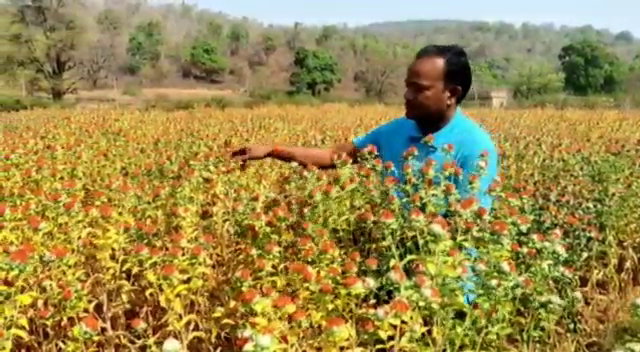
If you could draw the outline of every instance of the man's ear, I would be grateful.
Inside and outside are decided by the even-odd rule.
[[[457,100],[458,97],[462,94],[462,90],[460,86],[453,85],[448,88],[448,97],[447,102],[451,105],[455,104]]]

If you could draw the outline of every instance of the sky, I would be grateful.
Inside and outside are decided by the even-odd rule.
[[[265,23],[282,24],[292,24],[296,21],[308,24],[342,24],[357,25],[383,21],[392,21],[412,19],[445,19],[503,21],[518,24],[523,22],[540,23],[553,23],[560,25],[579,26],[589,24],[599,29],[605,28],[615,32],[629,29],[635,36],[640,37],[640,23],[637,19],[640,12],[640,0],[535,0],[531,1],[505,0],[465,0],[436,2],[425,0],[327,0],[315,1],[293,0],[187,0],[188,3],[196,3],[198,7],[226,13],[235,17],[245,16]]]

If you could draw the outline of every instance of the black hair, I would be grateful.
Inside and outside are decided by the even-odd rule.
[[[445,59],[445,84],[459,86],[461,89],[461,94],[456,98],[456,103],[459,104],[465,99],[470,89],[472,81],[472,73],[468,57],[466,52],[460,45],[428,45],[419,50],[415,56],[415,60],[422,59],[428,57],[439,57]]]

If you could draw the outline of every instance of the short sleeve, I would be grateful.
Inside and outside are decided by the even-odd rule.
[[[489,188],[497,176],[499,163],[497,149],[493,143],[488,143],[483,146],[486,148],[472,148],[473,150],[463,156],[460,167],[463,169],[463,175],[457,186],[459,192],[462,199],[474,197],[479,201],[479,205],[490,211],[493,201],[492,196],[488,194]],[[475,174],[479,177],[479,186],[476,192],[472,192],[470,184],[470,177]],[[486,164],[484,170],[481,170],[482,164]],[[487,153],[486,158],[481,155]],[[484,159],[485,163],[481,163]]]
[[[370,145],[375,146],[380,151],[382,141],[384,140],[383,136],[389,133],[393,129],[393,125],[397,122],[394,120],[385,124],[381,125],[370,131],[353,139],[352,142],[356,148],[360,150],[364,149]]]

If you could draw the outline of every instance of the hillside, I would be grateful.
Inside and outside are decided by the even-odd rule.
[[[352,28],[341,26],[310,26],[300,23],[290,26],[274,26],[247,18],[234,18],[225,14],[191,5],[169,4],[157,5],[131,0],[119,0],[106,3],[106,7],[87,0],[72,0],[69,4],[83,3],[81,7],[65,5],[64,15],[48,18],[59,33],[53,37],[61,43],[48,43],[50,48],[70,48],[60,56],[70,59],[64,81],[76,82],[78,89],[112,89],[133,91],[140,87],[186,87],[190,89],[197,85],[215,89],[228,89],[259,94],[289,90],[295,50],[302,47],[323,49],[336,61],[340,78],[332,93],[341,97],[365,97],[379,99],[398,99],[402,93],[402,78],[406,65],[419,48],[429,43],[457,43],[466,47],[471,58],[474,72],[474,87],[478,89],[511,86],[516,79],[534,80],[541,77],[555,87],[559,82],[558,54],[563,46],[576,39],[589,38],[600,40],[627,65],[640,53],[640,42],[627,32],[615,33],[586,26],[574,28],[564,26],[498,23],[449,20],[414,20],[376,23]],[[38,74],[28,51],[30,47],[22,42],[37,39],[36,26],[30,31],[24,31],[24,24],[11,24],[10,18],[16,18],[17,6],[0,4],[0,32],[10,34],[0,37],[0,87],[29,92],[48,92],[51,83]],[[66,21],[73,21],[74,31],[65,30]],[[56,62],[40,62],[46,66]]]
[[[535,59],[539,58],[549,61],[557,61],[557,55],[561,47],[573,40],[580,38],[588,37],[600,40],[607,44],[611,50],[626,60],[630,60],[640,52],[640,41],[627,31],[613,33],[605,29],[597,29],[590,26],[577,27],[559,26],[552,24],[539,25],[531,24],[516,25],[504,22],[467,21],[455,20],[409,20],[403,21],[373,23],[355,28],[360,32],[370,33],[394,40],[407,40],[416,45],[427,43],[458,43],[466,46],[475,60],[494,58],[509,57],[519,59]]]

